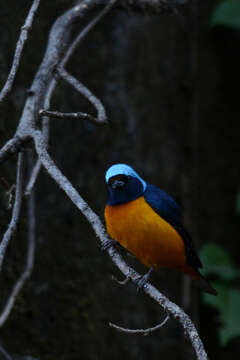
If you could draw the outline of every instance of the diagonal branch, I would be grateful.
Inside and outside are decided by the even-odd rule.
[[[36,225],[35,212],[35,194],[33,190],[28,199],[28,245],[25,268],[21,275],[14,286],[10,295],[2,312],[0,316],[0,327],[2,327],[8,318],[14,305],[16,299],[26,281],[30,276],[32,272],[34,264],[35,252],[35,229]]]
[[[13,360],[13,359],[5,349],[1,343],[0,346],[0,352],[4,357],[4,359],[9,360]]]
[[[98,216],[93,211],[83,199],[65,176],[61,172],[57,167],[47,152],[46,144],[40,131],[36,130],[33,135],[37,153],[44,167],[48,173],[56,182],[60,188],[64,191],[86,218],[92,226],[93,229],[103,245],[109,240],[104,227]],[[178,306],[168,299],[153,286],[148,282],[143,286],[143,291],[158,303],[167,313],[180,322],[191,342],[196,354],[198,360],[207,360],[207,355],[201,340],[194,325],[187,314]],[[121,256],[114,247],[110,247],[106,250],[115,264],[125,276],[129,278],[135,283],[140,277],[140,276],[135,270],[128,266]]]
[[[18,158],[17,168],[16,185],[15,199],[12,213],[12,217],[9,225],[7,230],[4,235],[1,243],[0,244],[0,273],[2,269],[2,266],[5,254],[8,244],[16,229],[19,219],[21,209],[22,199],[23,174],[23,157],[24,157],[23,153],[19,153]]]
[[[39,5],[40,1],[41,0],[34,0],[30,9],[28,15],[24,24],[22,27],[19,39],[18,40],[15,52],[11,69],[5,84],[0,93],[0,103],[1,103],[7,94],[11,91],[15,78],[17,71],[19,67],[20,61],[25,43],[28,37],[28,34],[32,26],[33,21],[34,17]]]

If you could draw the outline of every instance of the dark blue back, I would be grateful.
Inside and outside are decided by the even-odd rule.
[[[172,225],[182,238],[183,238],[185,245],[187,260],[188,264],[192,266],[196,270],[200,267],[201,269],[202,264],[192,245],[192,241],[190,236],[182,224],[180,208],[173,198],[164,191],[157,187],[148,183],[146,190],[144,193],[144,197],[148,204],[165,220],[171,225]]]

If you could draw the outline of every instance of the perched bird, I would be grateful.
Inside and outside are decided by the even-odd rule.
[[[117,164],[110,167],[107,171],[105,177],[108,188],[109,194],[106,207],[104,212],[107,230],[111,238],[119,243],[139,259],[144,265],[150,269],[147,274],[143,277],[141,286],[147,281],[150,275],[151,271],[163,267],[176,269],[188,275],[195,280],[198,287],[211,294],[217,295],[216,291],[204,277],[199,273],[199,268],[202,268],[202,264],[197,254],[194,249],[190,236],[182,224],[180,210],[178,205],[173,198],[164,191],[157,187],[146,182],[129,166],[125,164]]]

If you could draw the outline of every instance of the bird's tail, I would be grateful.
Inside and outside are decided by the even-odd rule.
[[[184,273],[188,274],[194,281],[195,279],[194,283],[197,287],[208,293],[216,296],[217,295],[218,295],[217,291],[216,291],[205,277],[198,271],[192,268],[191,266],[187,265],[184,269]]]
[[[196,283],[197,287],[198,287],[208,293],[216,296],[218,295],[218,293],[212,286],[206,278],[205,278],[200,274],[199,273],[199,278],[197,279],[195,283]]]

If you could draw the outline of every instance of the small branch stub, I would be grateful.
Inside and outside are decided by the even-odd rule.
[[[42,109],[39,111],[39,115],[42,116],[46,116],[51,118],[62,119],[82,119],[87,120],[93,123],[98,125],[101,124],[106,124],[107,122],[107,120],[103,121],[100,122],[97,118],[89,114],[81,112],[71,113],[65,113],[57,111],[50,111]]]

